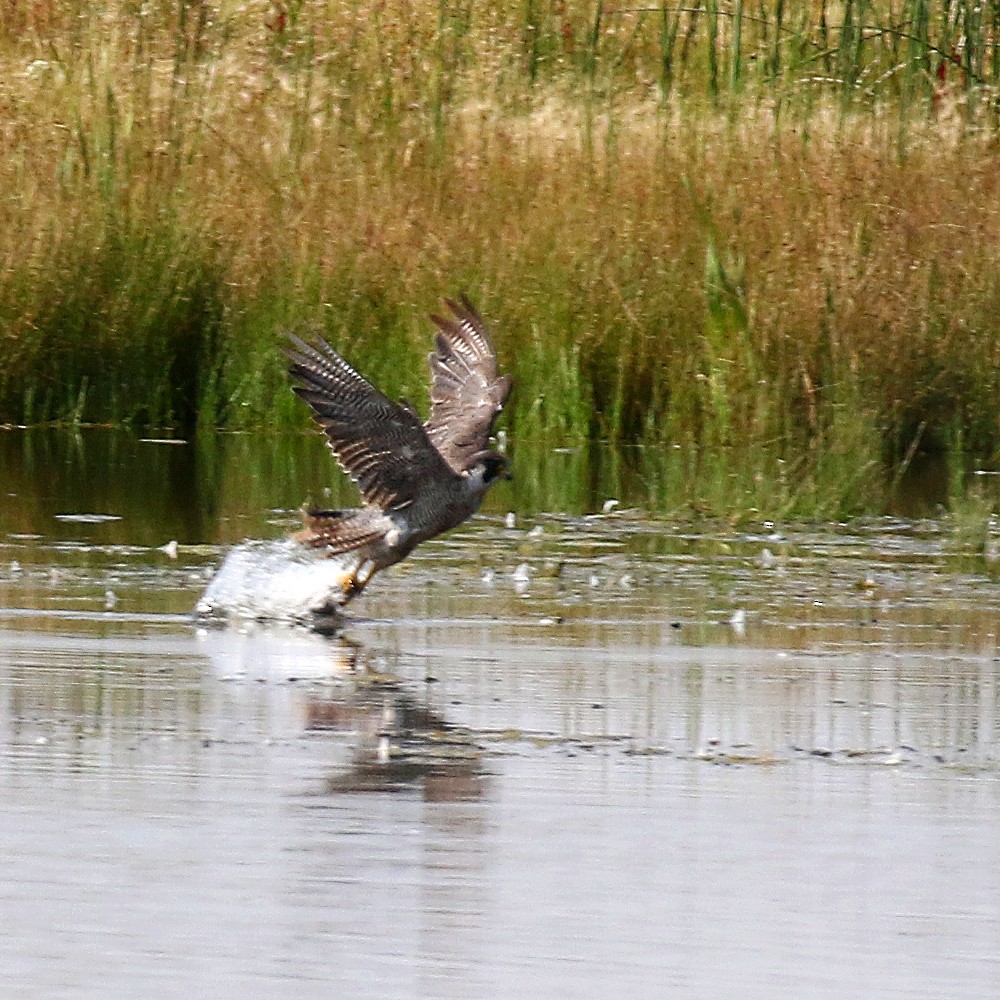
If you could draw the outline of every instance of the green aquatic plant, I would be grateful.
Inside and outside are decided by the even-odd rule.
[[[994,579],[1000,578],[1000,500],[995,477],[973,472],[969,487],[954,493],[946,523],[950,529],[946,539],[946,550],[952,560],[965,572],[982,573]]]
[[[289,327],[321,333],[388,390],[421,406],[430,309],[465,290],[488,318],[517,387],[505,416],[513,437],[574,448],[600,438],[647,450],[652,492],[660,504],[724,512],[767,508],[820,516],[884,507],[892,485],[919,454],[952,450],[958,429],[967,460],[986,466],[1000,453],[999,254],[993,236],[1000,200],[995,160],[998,13],[991,7],[952,3],[943,17],[925,0],[799,6],[777,3],[625,8],[589,3],[349,8],[330,18],[322,5],[89,5],[55,2],[16,9],[0,24],[0,59],[10,93],[0,177],[13,196],[0,204],[4,241],[0,274],[0,420],[13,423],[118,421],[185,428],[303,427],[306,419],[288,394],[279,337]]]
[[[225,298],[222,267],[211,246],[194,235],[184,234],[167,225],[127,228],[113,225],[84,228],[50,249],[37,264],[35,283],[21,279],[2,284],[8,348],[0,379],[0,406],[13,422],[131,422],[193,427],[215,385]]]

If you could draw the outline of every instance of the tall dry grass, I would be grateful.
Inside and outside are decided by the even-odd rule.
[[[0,30],[0,322],[0,419],[21,423],[56,419],[246,426],[304,421],[286,388],[277,334],[289,325],[321,330],[378,383],[418,401],[425,392],[426,312],[463,288],[481,305],[517,384],[510,419],[516,435],[571,442],[599,436],[671,449],[649,466],[650,493],[661,506],[826,513],[879,508],[893,479],[920,450],[948,450],[965,462],[993,462],[1000,440],[1000,270],[996,106],[998,21],[992,6],[953,2],[666,5],[615,7],[602,3],[210,3],[80,4],[54,0],[7,9]]]

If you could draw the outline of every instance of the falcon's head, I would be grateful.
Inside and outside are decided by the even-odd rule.
[[[512,477],[509,471],[509,462],[506,456],[494,450],[482,450],[472,456],[465,471],[466,476],[474,486],[484,492],[499,478],[510,480]]]

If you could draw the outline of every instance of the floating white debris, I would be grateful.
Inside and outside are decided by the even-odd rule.
[[[609,514],[614,511],[615,508],[620,505],[620,501],[614,498],[605,500],[602,506],[602,512],[605,514]]]
[[[16,576],[20,574],[21,570],[20,563],[16,560],[12,560],[10,564],[9,571],[12,576]]]
[[[505,518],[505,527],[508,529],[514,529],[516,526],[516,516],[514,512],[508,512]]]
[[[157,551],[162,552],[172,559],[176,559],[178,555],[178,542],[175,540],[171,540],[158,548]]]
[[[601,583],[601,578],[596,574],[591,574],[588,581],[590,588],[596,588],[600,587]]]
[[[110,611],[116,607],[118,600],[117,596],[114,590],[110,589],[106,589],[104,596],[104,609]]]
[[[634,577],[630,574],[623,574],[619,579],[619,586],[623,589],[631,589],[634,583]]]
[[[536,525],[527,532],[527,538],[532,539],[536,539],[542,537],[544,534],[545,528],[541,525]]]
[[[506,430],[500,429],[496,435],[496,444],[497,450],[501,453],[505,453],[507,448],[508,440],[508,436]]]
[[[345,602],[345,588],[361,568],[357,556],[328,557],[290,540],[273,542],[261,541],[246,542],[231,549],[196,606],[196,615],[211,618],[266,619],[290,621],[308,620],[316,616],[333,616]]]
[[[68,514],[58,514],[54,515],[55,519],[61,522],[68,523],[95,524],[117,521],[121,520],[122,516],[99,513],[70,513]]]
[[[531,572],[529,564],[524,562],[517,566],[513,572],[512,577],[515,581],[530,581]]]
[[[481,575],[481,582],[488,586],[493,584],[495,579],[495,571],[491,569],[485,569]]]
[[[530,566],[526,563],[522,563],[517,566],[512,575],[512,579],[515,591],[522,596],[527,590],[530,584],[531,578],[531,573]]]
[[[738,609],[733,612],[728,621],[729,625],[738,636],[744,636],[746,629],[746,612],[742,609]]]
[[[777,564],[778,560],[776,556],[768,548],[764,548],[758,556],[756,562],[758,566],[764,569],[771,569]]]

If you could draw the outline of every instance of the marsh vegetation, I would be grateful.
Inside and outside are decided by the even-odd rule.
[[[422,403],[430,310],[464,289],[487,315],[517,387],[507,421],[516,438],[572,447],[597,438],[664,451],[656,466],[692,485],[652,501],[715,513],[816,516],[883,510],[892,486],[919,454],[946,455],[958,499],[968,467],[993,463],[1000,445],[1000,174],[997,170],[1000,15],[994,6],[961,1],[633,4],[563,2],[375,4],[304,2],[90,4],[53,0],[9,8],[0,24],[3,267],[0,273],[0,419],[9,423],[110,422],[182,429],[304,426],[308,418],[287,390],[278,332],[288,326],[321,331],[382,388]]]

